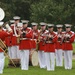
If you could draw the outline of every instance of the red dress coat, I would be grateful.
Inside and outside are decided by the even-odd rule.
[[[52,33],[48,32],[47,35],[51,34],[50,35],[54,37],[50,40],[51,39],[47,40],[46,41],[46,47],[44,51],[47,52],[55,52],[55,44],[57,41],[57,36],[55,32],[50,32]]]
[[[26,50],[26,49],[30,50],[32,48],[31,41],[33,33],[31,28],[28,27],[23,31],[27,32],[25,36],[23,38],[22,34],[20,39],[22,40],[20,40],[19,49],[22,50]],[[22,30],[21,32],[23,32]]]
[[[55,44],[57,50],[62,49],[63,49],[63,36],[64,32],[63,32],[58,33],[57,31],[56,35],[57,33],[57,38],[58,38],[56,43]]]
[[[6,46],[11,47],[12,45],[12,41],[10,40],[12,40],[11,36],[9,36],[5,38],[5,40]]]
[[[64,50],[73,50],[73,48],[72,44],[74,41],[74,36],[75,36],[73,31],[68,31],[70,32],[65,32],[65,36],[66,35],[70,36],[70,38],[67,38],[65,42],[64,40]],[[66,36],[64,39],[65,41]]]
[[[12,47],[13,46],[19,45],[17,43],[17,38],[15,34],[15,30],[17,34],[17,31],[15,27],[14,28],[15,24],[12,24],[11,27],[13,31],[13,36],[11,38]]]
[[[40,51],[44,51],[46,47],[44,43],[44,39],[46,35],[46,33],[49,31],[45,30],[43,32],[39,32],[39,35],[41,33],[40,37],[41,37],[40,41],[38,45]]]
[[[12,36],[12,32],[10,33],[7,32],[2,30],[1,32],[0,30],[0,39],[3,41],[5,41],[5,38],[9,36]],[[0,48],[0,52],[4,52],[1,50]]]
[[[32,49],[35,49],[36,47],[36,42],[38,38],[39,34],[39,30],[34,30],[36,31],[32,30],[33,34],[31,42],[32,44]]]

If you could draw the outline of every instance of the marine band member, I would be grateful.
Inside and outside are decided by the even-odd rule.
[[[65,24],[66,29],[64,37],[64,42],[63,40],[64,44],[64,61],[65,69],[72,69],[72,60],[73,48],[72,44],[74,41],[74,33],[75,32],[71,31],[71,26],[73,26],[69,24]]]
[[[2,27],[4,22],[0,22],[0,39],[4,42],[6,37],[11,36],[12,36],[13,33],[12,30],[6,30],[9,32],[4,31]],[[4,56],[4,51],[1,47],[0,45],[0,74],[4,73],[3,72],[4,66],[5,57]]]
[[[20,41],[19,48],[20,52],[21,66],[21,70],[28,70],[29,68],[29,51],[30,51],[32,47],[31,46],[31,41],[33,33],[31,28],[28,27],[28,22],[30,21],[26,20],[22,20],[23,26],[22,30],[19,32],[20,37]]]
[[[45,59],[46,61],[44,51],[45,50],[44,37],[45,37],[47,32],[46,27],[47,24],[44,22],[42,22],[40,23],[41,27],[38,38],[38,41],[40,41],[38,45],[39,46],[38,55],[39,62],[40,68],[46,68],[46,66]]]
[[[59,24],[57,26],[56,24],[57,30],[57,35],[58,39],[56,45],[56,52],[55,50],[56,56],[56,66],[63,66],[63,36],[64,32],[62,32],[63,25]]]
[[[11,56],[12,54],[12,59],[14,62],[16,66],[16,67],[20,67],[20,58],[19,47],[17,41],[17,33],[18,35],[17,29],[17,25],[20,21],[20,17],[18,16],[14,16],[13,18],[15,22],[13,23],[15,24],[11,24],[11,27],[13,31],[13,36],[10,38],[12,38],[11,41],[12,45],[12,49],[11,49],[12,51]],[[13,65],[12,64],[12,66],[13,66]]]
[[[54,71],[55,69],[55,44],[57,41],[57,36],[55,32],[53,31],[54,27],[54,24],[48,24],[48,32],[45,34],[47,35],[45,41],[46,39],[46,46],[45,51],[44,49],[46,61],[47,71]]]

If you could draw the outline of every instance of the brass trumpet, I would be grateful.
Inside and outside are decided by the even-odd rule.
[[[6,22],[3,24],[3,28],[4,26],[10,33],[12,30],[8,23],[10,21]]]

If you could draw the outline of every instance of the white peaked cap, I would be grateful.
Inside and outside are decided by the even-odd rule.
[[[48,25],[44,22],[40,22],[41,27],[43,25]]]
[[[22,23],[28,23],[30,21],[26,20],[21,20]]]
[[[18,27],[22,27],[24,25],[21,23],[22,22],[18,23],[17,24]]]
[[[30,24],[34,25],[38,25],[38,23],[33,22]]]
[[[15,21],[14,20],[10,20],[10,23],[14,23]]]
[[[0,26],[2,26],[4,23],[5,22],[0,22]]]
[[[47,23],[48,27],[51,27],[55,25],[53,24],[48,24]]]
[[[63,25],[59,24],[55,26],[58,28],[61,27],[62,29]]]
[[[71,27],[73,25],[69,24],[65,24],[65,27]]]
[[[21,18],[18,16],[14,16],[13,19],[16,20]]]

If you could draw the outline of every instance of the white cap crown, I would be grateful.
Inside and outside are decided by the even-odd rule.
[[[33,27],[33,25],[38,25],[38,23],[33,22],[31,23]]]
[[[20,17],[18,16],[14,16],[13,19],[16,20],[20,19]]]
[[[61,28],[64,26],[61,24],[56,25],[57,29],[58,28],[62,27]]]
[[[40,22],[41,27],[43,25],[48,25],[44,22]]]
[[[50,27],[54,27],[54,24],[47,24],[49,28]]]
[[[73,25],[69,24],[65,24],[65,27],[71,27]]]
[[[30,21],[26,20],[21,20],[22,23],[28,23]]]

